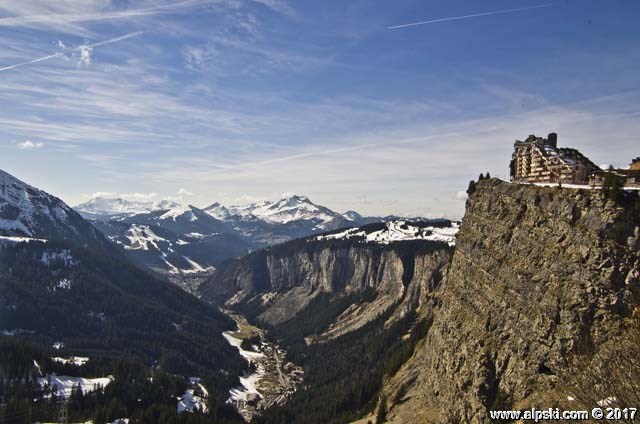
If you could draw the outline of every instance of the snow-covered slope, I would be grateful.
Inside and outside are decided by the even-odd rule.
[[[52,226],[64,225],[70,212],[70,208],[59,199],[48,194],[21,181],[0,169],[0,234],[7,236],[35,236],[39,226],[45,223]]]
[[[166,200],[156,201],[130,201],[119,198],[112,198],[96,197],[75,207],[76,210],[87,217],[98,216],[131,215],[150,212],[160,210],[167,210],[180,206],[178,203]]]
[[[399,241],[418,240],[424,240],[445,242],[452,246],[455,244],[455,237],[459,229],[459,224],[451,221],[450,225],[435,225],[428,223],[416,223],[399,220],[387,222],[382,226],[376,225],[371,225],[359,228],[352,228],[339,232],[323,235],[316,237],[317,240],[349,239],[353,239],[380,244],[388,244]]]
[[[98,234],[94,228],[83,219],[80,215],[58,198],[27,184],[0,169],[0,236],[7,237],[24,237],[29,238],[67,240],[86,245],[104,246],[106,240]]]

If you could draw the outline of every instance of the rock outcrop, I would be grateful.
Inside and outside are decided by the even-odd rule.
[[[199,288],[203,298],[216,301],[238,310],[251,309],[259,322],[275,326],[292,319],[320,295],[328,296],[329,301],[345,296],[362,294],[369,291],[374,292],[366,301],[353,304],[340,311],[323,333],[310,338],[309,342],[329,339],[359,328],[379,316],[392,310],[390,322],[418,309],[442,279],[442,271],[448,262],[452,248],[445,243],[419,240],[397,242],[387,245],[346,240],[321,240],[311,238],[298,240],[262,250],[223,265],[212,278]]]
[[[384,396],[388,422],[416,423],[489,422],[488,410],[551,406],[540,402],[550,402],[570,359],[582,355],[587,360],[600,346],[624,332],[627,319],[634,316],[640,297],[639,285],[640,261],[640,199],[633,192],[618,204],[602,199],[600,191],[512,184],[493,179],[478,182],[467,203],[466,212],[447,274],[439,288],[432,294],[434,307],[424,311],[432,317],[433,323],[427,335],[418,345],[412,358],[392,377],[385,381]]]

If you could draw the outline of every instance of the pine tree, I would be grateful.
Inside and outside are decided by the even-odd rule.
[[[476,188],[476,184],[474,180],[470,180],[469,183],[466,193],[470,196],[475,192]]]
[[[606,172],[604,177],[602,189],[602,193],[604,198],[616,202],[621,200],[623,184],[622,180],[619,176],[615,174],[613,166],[609,166],[609,168]]]

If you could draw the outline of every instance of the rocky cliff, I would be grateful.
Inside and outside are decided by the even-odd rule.
[[[445,242],[417,240],[395,242],[390,244],[364,243],[354,240],[348,240],[308,238],[294,241],[255,252],[243,258],[224,264],[209,281],[205,282],[200,288],[203,298],[216,301],[243,312],[251,318],[270,326],[277,326],[293,318],[321,298],[332,311],[334,316],[325,318],[322,334],[307,334],[309,342],[329,339],[357,329],[385,313],[390,314],[389,323],[419,308],[428,295],[441,282],[441,274],[449,259],[452,248]],[[357,298],[357,302],[343,302],[341,306],[336,306],[338,300],[346,297]]]
[[[433,323],[426,336],[417,346],[414,355],[393,377],[387,377],[382,397],[388,422],[488,422],[488,409],[503,408],[549,407],[558,395],[555,391],[566,372],[569,362],[576,358],[588,361],[603,344],[624,333],[626,324],[636,311],[640,294],[638,289],[640,266],[640,199],[634,193],[617,203],[604,200],[599,191],[509,184],[493,179],[478,182],[467,203],[465,217],[456,241],[455,251],[443,282],[432,295],[434,307],[424,311],[432,317]]]

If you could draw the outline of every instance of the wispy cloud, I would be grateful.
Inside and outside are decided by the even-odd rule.
[[[40,28],[45,27],[75,34],[85,32],[84,28],[73,24],[107,21],[148,16],[219,2],[215,0],[189,0],[137,9],[115,10],[109,10],[110,1],[98,0],[71,0],[63,2],[44,2],[32,0],[22,0],[18,2],[13,2],[0,5],[0,10],[13,16],[0,18],[0,27],[31,27]]]
[[[95,43],[89,44],[84,44],[76,48],[68,50],[63,52],[59,52],[32,60],[0,68],[0,72],[11,70],[20,67],[48,60],[75,52],[80,52],[80,62],[87,65],[91,62],[91,53],[93,48],[114,43],[135,37],[142,35],[144,32],[139,31]]]
[[[33,142],[29,140],[27,140],[17,144],[17,147],[22,150],[33,150],[42,148],[44,144],[41,142]]]
[[[466,19],[485,16],[489,16],[501,14],[513,13],[517,12],[550,7],[553,5],[551,4],[543,4],[534,6],[499,10],[480,13],[459,16],[436,19],[418,22],[404,24],[392,26],[390,26],[386,29],[396,29],[442,22]]]
[[[117,2],[109,0],[69,0],[57,2],[44,2],[37,0],[22,0],[14,2],[5,2],[0,5],[0,12],[10,16],[0,17],[0,27],[27,27],[39,29],[50,29],[76,35],[81,34],[87,35],[89,31],[85,25],[87,24],[148,17],[156,15],[166,15],[181,11],[188,11],[198,7],[214,5],[236,9],[239,5],[253,1],[263,5],[280,14],[292,17],[296,15],[294,8],[285,0],[186,0],[162,4],[155,4],[148,7],[119,10],[114,7]]]

